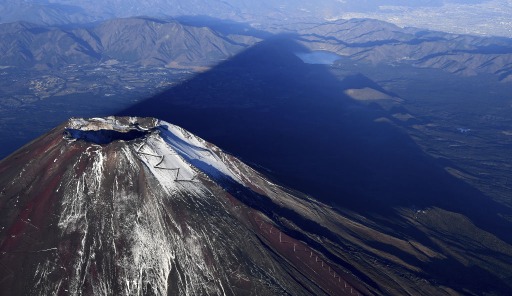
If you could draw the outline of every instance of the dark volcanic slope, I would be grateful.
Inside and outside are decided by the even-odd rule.
[[[512,251],[509,245],[476,227],[456,214],[433,208],[426,213],[402,213],[430,239],[419,238],[382,231],[382,226],[360,217],[350,218],[308,197],[276,185],[232,156],[224,153],[217,147],[167,122],[146,118],[111,117],[104,119],[72,119],[0,162],[0,295],[70,294],[75,295],[204,295],[208,294],[295,295],[423,295],[458,294],[467,291],[489,291],[502,293],[509,288],[488,271],[479,268],[492,268],[506,276]],[[469,266],[472,253],[480,249],[475,238],[495,254],[477,268]],[[447,215],[452,215],[453,224],[473,232],[474,239],[466,238],[443,223]],[[462,281],[452,276],[442,284],[432,277],[463,270]],[[471,290],[462,287],[467,276],[477,276]],[[467,244],[464,251],[459,248],[459,241]]]
[[[0,295],[48,295],[52,294],[89,295],[216,295],[224,294],[291,295],[356,295],[373,294],[364,282],[351,275],[340,258],[320,244],[320,237],[310,237],[309,231],[335,238],[323,221],[330,208],[297,197],[272,184],[247,166],[208,143],[175,126],[153,119],[110,118],[89,120],[73,119],[20,150],[0,163],[0,226]]]

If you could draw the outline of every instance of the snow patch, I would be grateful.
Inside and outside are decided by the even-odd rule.
[[[210,176],[217,176],[222,173],[223,177],[227,177],[239,182],[241,182],[240,178],[232,171],[216,153],[207,147],[204,140],[187,132],[181,128],[163,121],[159,121],[158,129],[163,140],[171,146],[173,150],[177,152],[182,157],[187,161]]]

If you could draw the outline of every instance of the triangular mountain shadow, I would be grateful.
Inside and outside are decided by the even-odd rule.
[[[386,217],[381,223],[399,218],[395,208],[405,207],[418,209],[436,207],[463,214],[479,227],[510,243],[512,224],[500,215],[512,215],[511,210],[495,202],[477,190],[446,172],[443,164],[423,152],[406,133],[391,124],[380,122],[375,119],[390,115],[386,111],[373,105],[363,105],[348,98],[342,91],[353,85],[357,87],[374,86],[372,81],[363,76],[352,76],[348,81],[341,81],[329,72],[328,66],[304,64],[294,53],[308,51],[293,40],[293,36],[274,36],[173,88],[122,111],[117,115],[150,116],[163,119],[178,125],[213,143],[260,169],[265,168],[266,173],[282,184],[309,194],[322,201],[339,208],[360,212],[365,216]],[[412,227],[403,226],[403,233],[418,234]]]

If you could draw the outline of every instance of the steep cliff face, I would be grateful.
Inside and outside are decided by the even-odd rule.
[[[322,244],[337,238],[329,228],[334,224],[325,219],[332,211],[328,208],[275,185],[235,158],[224,153],[218,148],[176,126],[151,118],[72,119],[0,162],[0,295],[189,295],[252,294],[257,295],[308,294],[357,295],[372,294],[376,291],[351,274],[338,255]]]

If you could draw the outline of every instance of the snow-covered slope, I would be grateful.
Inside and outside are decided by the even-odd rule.
[[[0,295],[268,295],[306,295],[310,294],[355,295],[372,294],[369,287],[343,267],[340,258],[320,245],[321,237],[334,236],[322,226],[315,235],[308,233],[326,221],[322,220],[328,208],[284,190],[220,149],[174,125],[151,118],[110,118],[72,119],[41,138],[29,144],[0,163]]]

